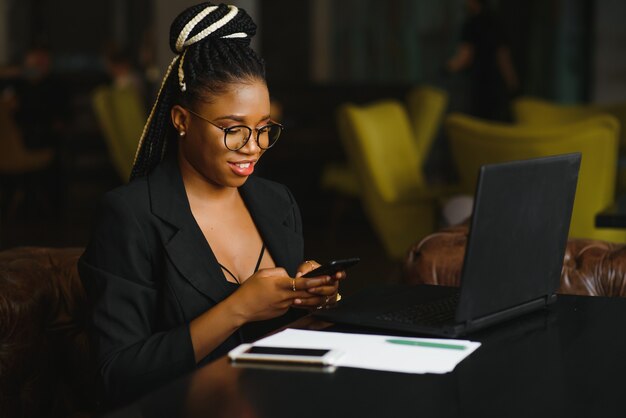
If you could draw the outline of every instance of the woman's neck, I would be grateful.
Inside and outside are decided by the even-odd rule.
[[[216,184],[212,182],[195,169],[183,158],[179,157],[178,160],[182,178],[188,199],[197,203],[202,202],[205,204],[209,203],[220,204],[227,204],[240,196],[236,187],[230,187]]]

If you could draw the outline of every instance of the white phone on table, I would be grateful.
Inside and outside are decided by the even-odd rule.
[[[302,348],[273,347],[249,344],[242,344],[229,352],[228,355],[231,360],[237,362],[248,362],[286,364],[326,367],[334,365],[335,360],[342,355],[341,351],[334,349]]]

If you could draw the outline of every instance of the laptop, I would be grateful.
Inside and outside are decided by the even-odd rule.
[[[346,298],[334,308],[315,311],[314,316],[331,322],[437,336],[454,337],[478,330],[548,306],[556,300],[565,249],[567,241],[581,158],[580,152],[482,166],[479,173],[469,234],[459,288],[429,285],[411,285],[382,286],[366,289]]]

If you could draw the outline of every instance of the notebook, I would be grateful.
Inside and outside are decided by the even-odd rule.
[[[366,289],[346,298],[335,307],[314,312],[315,317],[333,322],[420,334],[455,337],[543,308],[555,302],[568,234],[581,157],[581,153],[574,153],[481,166],[479,173],[469,234],[459,288],[429,285],[383,286]]]

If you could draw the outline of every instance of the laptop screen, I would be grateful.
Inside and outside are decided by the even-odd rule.
[[[476,191],[468,242],[461,279],[461,296],[455,319],[460,322],[491,314],[533,300],[554,294],[558,288],[564,253],[567,240],[581,157],[580,153],[486,165],[481,168]]]

